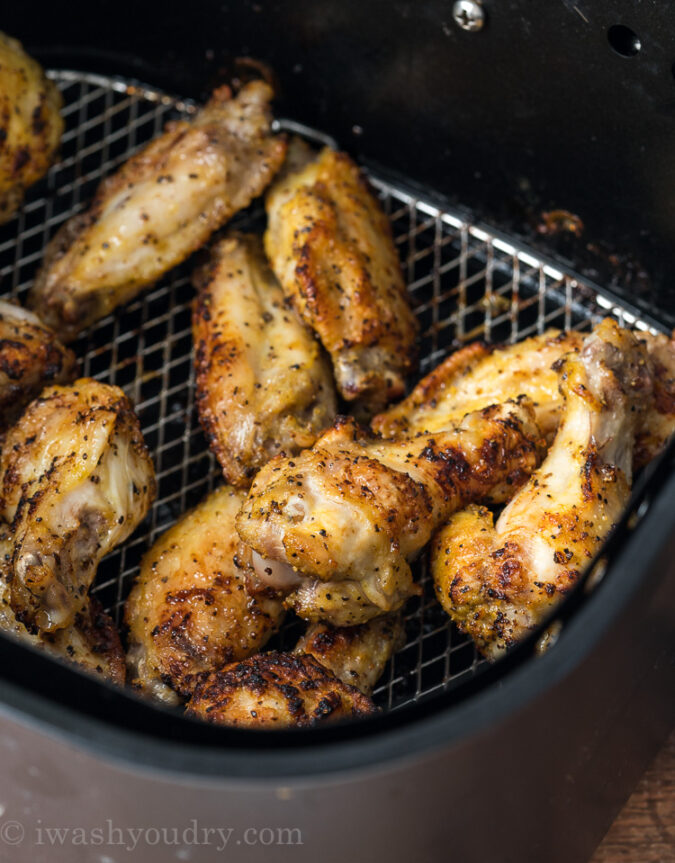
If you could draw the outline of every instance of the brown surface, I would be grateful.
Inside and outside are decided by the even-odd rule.
[[[592,858],[591,863],[675,863],[675,732],[643,778]]]

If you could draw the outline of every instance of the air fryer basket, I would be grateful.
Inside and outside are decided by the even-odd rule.
[[[592,286],[488,229],[468,221],[458,212],[446,209],[372,170],[369,175],[391,220],[413,307],[421,324],[421,374],[426,374],[451,350],[474,339],[511,343],[550,327],[587,330],[603,315],[613,315],[620,323],[645,330],[660,327],[657,319],[646,320],[625,302]],[[81,373],[122,387],[133,400],[156,467],[159,493],[148,518],[129,541],[102,563],[93,591],[120,625],[125,599],[136,575],[142,555],[166,528],[221,481],[219,468],[209,451],[196,416],[190,310],[192,260],[171,272],[146,294],[97,324],[73,346],[81,362]],[[98,183],[174,118],[195,112],[194,102],[166,95],[156,89],[120,79],[70,71],[51,71],[50,75],[64,93],[66,126],[60,160],[42,184],[31,191],[18,217],[3,230],[0,246],[0,277],[5,288],[21,301],[30,284],[46,244],[62,222],[87,205]],[[469,639],[452,626],[434,596],[424,557],[417,563],[417,578],[424,586],[424,596],[409,603],[405,616],[407,643],[392,659],[373,697],[386,710],[397,709],[460,686],[478,675],[485,665]],[[642,502],[650,483],[644,483],[632,503],[633,518],[622,526],[617,550],[648,508]],[[237,226],[260,230],[265,221],[259,202],[236,218]],[[293,647],[302,625],[291,620],[272,643],[282,649]],[[321,133],[281,119],[279,127],[301,132],[311,140],[322,141]]]

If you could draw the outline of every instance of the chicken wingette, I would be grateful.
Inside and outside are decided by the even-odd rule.
[[[358,400],[358,412],[371,415],[390,400],[403,394],[406,374],[413,370],[417,324],[409,304],[389,221],[351,158],[327,148],[296,170],[286,170],[266,195],[268,226],[265,236],[265,249],[275,274],[300,317],[316,331],[332,360],[338,390],[347,401]]]
[[[216,229],[263,191],[283,161],[286,149],[284,137],[272,135],[269,104],[273,94],[268,84],[258,81],[245,85],[233,99],[228,86],[217,89],[205,107],[190,121],[171,123],[163,134],[129,159],[116,173],[102,182],[90,207],[67,222],[51,241],[29,297],[29,303],[65,342],[74,339],[82,330],[134,296],[201,246]]]
[[[132,683],[161,700],[175,702],[190,695],[200,675],[249,656],[258,651],[278,628],[285,613],[282,603],[267,590],[250,596],[246,588],[246,567],[251,551],[242,544],[234,528],[234,519],[245,494],[225,485],[211,494],[202,503],[161,536],[144,557],[138,578],[126,601],[125,618],[129,631],[129,662],[133,676]]]
[[[0,630],[23,642],[60,658],[74,663],[84,670],[103,677],[120,685],[124,683],[126,674],[124,653],[118,631],[113,621],[103,610],[99,602],[92,597],[88,599],[81,611],[77,613],[71,626],[51,633],[44,633],[33,627],[28,627],[18,619],[10,604],[10,593],[11,567],[14,549],[13,536],[8,526],[0,527]]]
[[[438,599],[454,621],[473,638],[481,652],[493,659],[532,630],[574,585],[624,510],[631,487],[634,438],[642,409],[652,401],[652,370],[647,351],[634,335],[607,318],[597,326],[578,352],[569,354],[559,365],[560,385],[564,401],[560,428],[545,461],[500,515],[495,526],[492,512],[476,505],[454,515],[433,541],[432,568]]]
[[[353,420],[343,418],[310,449],[293,458],[275,458],[258,473],[236,523],[241,538],[254,549],[254,566],[261,581],[286,592],[286,604],[306,620],[324,620],[340,626],[357,624],[398,608],[419,589],[413,580],[409,563],[452,512],[472,501],[511,493],[539,464],[542,438],[533,420],[533,408],[524,400],[493,406],[466,416],[455,428],[436,434],[395,441],[374,438],[359,429]]]
[[[154,470],[131,405],[121,389],[84,378],[71,385],[50,387],[30,404],[18,422],[7,432],[0,460],[0,515],[12,528],[14,545],[9,581],[10,607],[24,624],[49,632],[69,626],[87,602],[87,592],[102,557],[129,536],[145,515],[155,494]]]
[[[222,468],[227,482],[247,488],[258,469],[280,452],[292,455],[309,446],[332,421],[337,410],[330,367],[312,333],[285,304],[283,292],[265,260],[260,239],[253,235],[234,234],[219,241],[212,249],[210,261],[196,272],[193,281],[198,292],[193,315],[198,413],[207,438]]]
[[[507,347],[494,347],[476,341],[453,353],[418,384],[406,399],[373,419],[372,428],[385,437],[409,437],[415,433],[440,431],[456,422],[466,413],[506,399],[526,395],[534,405],[537,423],[549,442],[553,440],[561,415],[563,401],[555,365],[567,352],[580,350],[584,339],[583,333],[552,330]],[[649,353],[655,367],[654,398],[641,414],[637,429],[634,458],[636,469],[642,467],[662,451],[675,429],[675,340],[664,335],[636,332],[636,336]]]
[[[37,316],[22,307],[4,300],[0,300],[0,432],[17,419],[27,403],[39,395],[45,386],[69,382],[74,378],[76,371],[76,359],[73,353],[61,344],[53,331],[43,325]]]
[[[336,720],[370,715],[377,710],[369,695],[394,651],[399,647],[402,636],[402,625],[398,616],[391,616],[356,627],[344,628],[312,626],[291,653],[272,652],[254,656],[240,663],[231,664],[206,676],[200,681],[188,706],[188,713],[211,722],[236,726],[269,728],[295,726],[304,727]]]
[[[537,425],[548,440],[552,440],[558,424],[562,399],[559,391],[558,376],[552,366],[566,353],[580,348],[584,337],[581,333],[550,330],[507,347],[497,347],[478,342],[472,343],[455,352],[418,383],[406,399],[373,419],[372,428],[385,437],[409,437],[418,432],[438,432],[459,421],[468,412],[523,395],[527,396],[534,406]]]
[[[18,41],[0,32],[0,224],[11,218],[23,200],[26,189],[42,177],[51,165],[58,149],[64,125],[60,112],[62,105],[61,95],[55,84],[47,78],[39,64],[27,55]]]

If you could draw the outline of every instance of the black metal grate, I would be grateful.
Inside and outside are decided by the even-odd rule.
[[[606,294],[555,268],[526,250],[376,176],[371,176],[393,225],[412,301],[422,325],[421,374],[429,372],[450,350],[477,337],[510,343],[550,327],[588,329],[602,316],[610,314],[626,324],[649,330],[647,324]],[[207,447],[195,413],[190,307],[190,265],[187,261],[123,309],[99,322],[73,346],[81,362],[81,373],[122,387],[134,402],[157,471],[158,497],[145,521],[126,544],[103,561],[93,591],[118,621],[142,556],[159,535],[185,511],[198,503],[219,480],[221,474]],[[88,202],[101,180],[162,129],[167,120],[195,112],[194,104],[117,79],[67,71],[50,72],[64,94],[66,127],[59,161],[40,184],[31,189],[23,208],[11,222],[0,228],[0,292],[23,300],[40,262],[43,249],[58,227]],[[394,657],[374,695],[385,708],[398,708],[467,679],[483,664],[469,639],[454,628],[434,598],[424,557],[417,566],[425,594],[408,605],[406,616],[407,645]],[[275,642],[282,649],[293,646],[301,629],[297,621],[287,623]],[[262,211],[254,206],[236,219],[241,228],[262,226]],[[322,141],[322,135],[281,120],[278,125]]]

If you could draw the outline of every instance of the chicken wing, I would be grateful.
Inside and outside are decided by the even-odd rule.
[[[88,672],[99,675],[119,685],[124,683],[126,674],[124,653],[117,628],[96,599],[90,598],[75,618],[72,626],[52,633],[44,633],[34,628],[30,628],[19,621],[10,604],[10,576],[14,545],[12,532],[7,526],[0,529],[0,630],[27,644],[74,663]]]
[[[359,400],[361,407],[371,413],[404,392],[405,376],[412,368],[417,327],[415,317],[410,309],[389,222],[355,164],[345,154],[326,149],[299,171],[286,171],[267,195],[268,228],[265,235],[265,248],[275,274],[302,319],[316,331],[332,359],[337,386],[344,399]]]
[[[254,549],[253,562],[260,580],[287,593],[286,604],[307,620],[325,620],[340,626],[356,624],[400,607],[409,596],[418,592],[408,563],[453,511],[474,500],[484,498],[508,480],[515,489],[539,464],[541,439],[530,406],[523,400],[469,414],[456,428],[433,435],[420,435],[410,440],[393,441],[370,438],[349,419],[342,418],[310,448],[294,458],[275,458],[259,472],[236,522],[239,535]]]
[[[55,84],[46,78],[40,65],[27,55],[18,41],[0,32],[0,225],[12,217],[23,199],[25,190],[44,175],[52,163],[59,145],[64,126],[60,111],[62,104],[61,95]]]
[[[243,727],[305,727],[336,720],[366,716],[377,712],[372,700],[355,687],[342,682],[310,655],[269,652],[227,666],[207,676],[197,687],[186,709],[189,715],[214,723]]]
[[[573,586],[621,514],[630,493],[634,436],[642,407],[650,402],[652,384],[650,366],[646,351],[630,332],[607,318],[587,337],[580,352],[568,355],[560,365],[560,384],[564,400],[562,423],[547,458],[522,489],[505,508],[494,527],[492,514],[485,508],[473,506],[454,515],[433,542],[432,568],[438,599],[453,620],[474,639],[479,649],[493,659],[530,631]]]
[[[126,162],[119,171],[102,183],[89,209],[68,221],[49,244],[42,267],[31,290],[29,302],[66,342],[76,337],[80,331],[130,299],[202,245],[213,232],[264,190],[283,160],[287,146],[284,138],[271,135],[269,104],[273,94],[269,85],[258,81],[247,84],[233,100],[229,88],[221,86],[191,122],[183,121],[168,125],[166,132]]]
[[[285,304],[283,293],[265,260],[260,240],[252,235],[233,235],[214,245],[209,263],[197,271],[193,280],[199,294],[194,307],[193,328],[196,351],[196,380],[199,417],[210,445],[220,463],[227,481],[235,485],[249,487],[252,476],[271,458],[281,452],[291,455],[312,444],[322,430],[332,422],[336,411],[335,395],[329,365],[313,335]]]
[[[373,419],[372,428],[386,437],[409,437],[418,432],[437,432],[453,425],[469,412],[522,395],[527,396],[534,405],[537,424],[548,440],[552,440],[558,424],[562,399],[559,391],[558,376],[552,366],[566,353],[580,348],[584,338],[582,334],[551,329],[544,333],[507,347],[498,348],[478,342],[472,343],[453,353],[421,381],[407,398]]]
[[[19,418],[24,407],[48,385],[66,383],[74,378],[76,371],[76,359],[73,353],[60,344],[54,332],[42,325],[37,316],[17,305],[0,299],[0,432]]]
[[[328,625],[312,624],[291,653],[270,653],[253,657],[241,663],[229,665],[203,678],[188,705],[188,713],[217,723],[253,727],[267,727],[304,726],[374,713],[376,709],[369,695],[394,651],[400,647],[403,639],[403,628],[399,615],[390,615],[359,626],[338,628]]]
[[[154,470],[130,403],[119,388],[82,378],[73,385],[51,387],[31,403],[17,424],[8,431],[0,460],[0,515],[13,526],[14,542],[9,586],[11,607],[23,623],[49,632],[69,626],[86,602],[87,591],[102,557],[129,536],[146,514],[155,492]]]
[[[125,617],[129,630],[129,662],[136,685],[164,701],[178,701],[177,695],[189,696],[200,674],[244,658],[258,651],[279,626],[285,613],[282,603],[268,592],[250,596],[245,587],[245,566],[251,551],[241,543],[234,527],[234,518],[246,495],[225,485],[211,494],[205,501],[166,532],[144,557],[139,576],[127,600]]]

